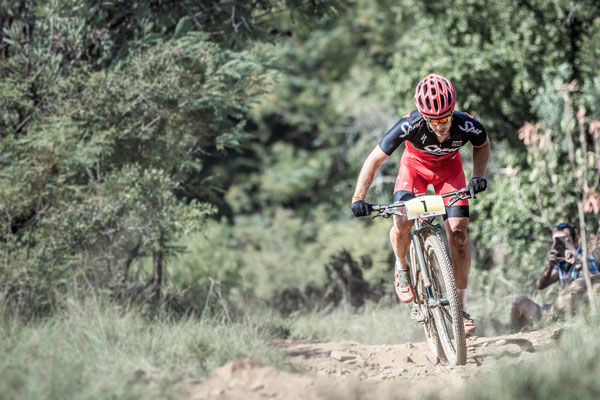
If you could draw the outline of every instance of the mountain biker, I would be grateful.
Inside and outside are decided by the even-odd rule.
[[[538,290],[543,290],[554,283],[559,281],[563,289],[568,287],[576,280],[582,276],[582,257],[583,251],[578,245],[578,238],[574,229],[569,223],[561,223],[554,226],[552,233],[553,246],[547,254],[548,264],[539,276],[536,282],[536,286]],[[513,301],[511,312],[511,320],[514,327],[521,328],[534,320],[541,318],[543,312],[552,309],[554,305],[546,304],[537,304],[526,296],[517,296]],[[598,273],[600,268],[596,260],[591,254],[587,254],[589,272],[593,275]]]
[[[484,126],[470,114],[454,110],[456,99],[455,89],[448,79],[433,73],[426,76],[416,87],[414,99],[417,109],[404,116],[385,134],[380,142],[371,152],[363,163],[352,199],[351,209],[356,217],[369,215],[371,211],[370,205],[364,201],[379,168],[401,144],[405,143],[393,195],[394,201],[405,201],[425,193],[428,185],[433,185],[436,195],[465,187],[466,183],[459,149],[470,141],[473,146],[473,176],[468,185],[477,193],[486,190],[485,172],[490,152],[490,144]],[[468,247],[467,230],[469,219],[468,200],[462,200],[447,209],[444,222],[450,244],[452,264],[463,309],[465,332],[468,337],[475,331],[474,321],[466,312],[466,292],[471,260]],[[410,246],[412,222],[405,217],[394,216],[394,223],[390,232],[390,239],[396,259],[395,266],[395,291],[401,301],[407,303],[414,299],[414,292],[408,271],[407,251]],[[449,199],[444,199],[446,205]]]

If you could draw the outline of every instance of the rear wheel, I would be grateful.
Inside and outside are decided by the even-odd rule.
[[[449,363],[456,365],[462,365],[466,363],[466,340],[462,315],[462,306],[459,298],[454,274],[441,238],[436,235],[430,235],[425,242],[425,258],[432,286],[434,304],[430,304],[440,342]]]
[[[427,295],[423,283],[418,274],[418,264],[414,246],[411,242],[409,253],[410,261],[410,276],[415,292],[415,299],[411,306],[416,308],[423,320],[422,322],[426,338],[430,348],[431,353],[440,360],[446,360],[444,351],[437,333],[432,313],[430,311],[428,306]]]

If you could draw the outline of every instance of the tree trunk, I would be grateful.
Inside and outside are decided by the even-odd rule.
[[[155,299],[158,300],[160,299],[161,286],[163,278],[163,253],[162,249],[153,251],[153,264],[154,268],[153,273],[153,279],[155,294]]]

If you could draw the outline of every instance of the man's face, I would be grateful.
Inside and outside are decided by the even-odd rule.
[[[434,133],[438,138],[438,140],[442,141],[448,138],[450,133],[451,123],[452,125],[452,119],[451,119],[446,122],[447,123],[435,124],[428,122],[429,127],[431,128]]]

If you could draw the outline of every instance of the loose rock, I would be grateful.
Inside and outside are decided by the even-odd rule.
[[[338,351],[332,351],[330,354],[331,357],[339,361],[344,361],[356,359],[356,355],[348,352]]]

